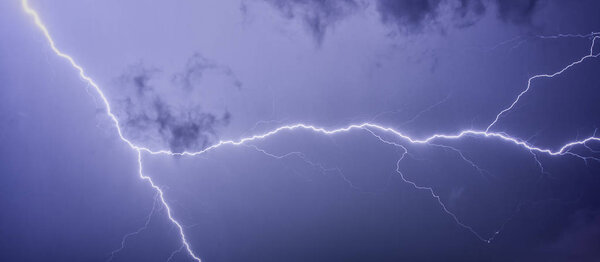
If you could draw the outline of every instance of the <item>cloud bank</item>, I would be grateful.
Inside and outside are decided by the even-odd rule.
[[[306,27],[318,43],[322,42],[327,29],[340,20],[369,6],[375,6],[381,20],[384,24],[395,25],[400,32],[409,33],[419,32],[429,26],[436,26],[441,16],[448,15],[454,19],[456,26],[466,26],[474,24],[486,13],[493,9],[499,19],[505,22],[520,25],[526,25],[531,22],[531,18],[540,5],[538,0],[265,0],[276,8],[287,18],[292,19],[297,18],[302,19]]]
[[[242,85],[230,68],[219,64],[196,53],[189,58],[185,64],[183,71],[174,73],[168,77],[167,86],[158,85],[163,74],[159,68],[147,66],[140,62],[130,66],[116,79],[115,85],[119,90],[119,95],[116,100],[118,115],[124,125],[127,135],[139,140],[148,141],[156,147],[167,147],[174,152],[182,152],[186,150],[195,150],[204,148],[218,140],[218,130],[229,125],[232,116],[229,111],[224,109],[219,112],[209,111],[186,98],[198,95],[195,91],[204,88],[202,80],[209,74],[213,77],[224,78],[234,89],[240,89]]]

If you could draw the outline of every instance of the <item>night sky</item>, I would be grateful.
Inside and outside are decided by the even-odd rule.
[[[552,0],[184,0],[172,1],[12,0],[0,4],[0,261],[349,261],[600,261],[600,16],[600,2],[593,0],[566,1]],[[57,45],[53,50],[43,28]],[[42,21],[36,25],[33,11]]]

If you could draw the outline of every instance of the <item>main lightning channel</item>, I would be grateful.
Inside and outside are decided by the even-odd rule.
[[[328,129],[302,123],[281,126],[265,133],[242,138],[235,140],[222,140],[210,146],[198,151],[175,152],[168,150],[155,150],[136,144],[125,137],[122,130],[118,119],[112,111],[111,106],[105,94],[92,78],[87,75],[82,67],[69,55],[58,49],[47,28],[36,11],[30,7],[28,0],[21,0],[23,10],[32,17],[35,24],[43,33],[52,51],[58,56],[65,59],[78,72],[79,76],[93,88],[104,103],[105,111],[113,123],[121,140],[137,153],[138,169],[138,174],[140,178],[148,182],[158,195],[159,200],[166,210],[169,220],[177,227],[182,246],[195,261],[201,262],[200,258],[194,253],[187,239],[182,225],[175,219],[160,187],[155,184],[151,178],[143,173],[143,165],[142,156],[144,152],[154,154],[196,156],[223,146],[238,146],[253,141],[265,139],[284,131],[305,130],[326,135],[331,135],[348,132],[355,130],[365,130],[377,137],[373,131],[377,131],[391,134],[411,144],[429,144],[436,140],[456,140],[467,136],[497,139],[504,142],[511,143],[524,149],[554,156],[569,154],[569,149],[579,145],[586,146],[587,142],[600,141],[600,137],[594,135],[583,139],[570,142],[557,149],[544,148],[536,146],[518,138],[510,136],[502,132],[490,132],[490,130],[506,112],[510,111],[531,88],[531,82],[538,78],[551,78],[561,74],[570,68],[590,58],[597,58],[600,54],[593,54],[595,42],[600,36],[597,32],[590,34],[592,41],[589,54],[570,64],[555,73],[537,75],[529,78],[526,89],[520,93],[510,106],[499,112],[493,122],[484,130],[467,129],[454,134],[434,134],[428,137],[419,139],[408,136],[392,128],[368,122],[350,125],[335,129]],[[461,224],[461,226],[468,228],[468,226]],[[452,214],[446,209],[446,213]],[[413,184],[416,188],[420,187]],[[456,217],[453,218],[458,221]]]
[[[135,144],[126,138],[124,136],[117,117],[113,113],[109,102],[106,96],[92,78],[87,75],[82,67],[70,56],[64,53],[57,48],[53,39],[37,12],[29,6],[28,0],[22,0],[22,6],[25,12],[33,18],[35,24],[43,33],[53,51],[59,56],[67,60],[78,72],[80,77],[90,85],[91,85],[103,101],[107,115],[110,117],[114,124],[120,139],[137,152],[139,177],[144,180],[148,181],[151,186],[157,193],[161,203],[166,209],[169,220],[177,227],[181,240],[181,241],[187,252],[195,261],[201,262],[201,260],[192,250],[186,238],[182,225],[173,217],[171,209],[164,198],[164,194],[160,187],[157,186],[150,177],[143,174],[142,151],[150,151],[149,149],[135,145]]]

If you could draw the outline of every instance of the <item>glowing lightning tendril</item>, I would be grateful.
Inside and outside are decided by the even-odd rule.
[[[57,48],[54,41],[46,27],[41,20],[37,12],[29,6],[28,0],[22,0],[22,6],[25,12],[32,17],[36,26],[42,31],[52,50],[56,55],[67,60],[74,69],[78,72],[80,77],[94,89],[103,102],[106,113],[112,121],[121,140],[137,153],[138,169],[138,174],[140,178],[148,182],[152,188],[156,191],[158,199],[165,209],[169,220],[177,227],[182,245],[180,250],[184,248],[190,257],[199,262],[202,260],[193,252],[187,239],[182,226],[174,217],[170,207],[165,200],[163,191],[153,181],[149,176],[144,175],[142,157],[144,152],[151,154],[180,155],[195,156],[226,145],[237,146],[253,141],[267,138],[283,131],[290,131],[302,129],[326,135],[331,135],[350,131],[358,129],[367,131],[384,143],[403,148],[404,152],[398,161],[396,170],[401,176],[403,181],[410,184],[415,188],[429,191],[442,207],[443,211],[449,215],[462,227],[469,230],[480,239],[489,243],[499,231],[494,232],[494,236],[487,238],[482,237],[469,226],[460,222],[458,218],[446,208],[439,196],[435,194],[431,188],[420,186],[406,179],[399,170],[399,163],[408,153],[402,145],[385,140],[373,131],[391,134],[411,144],[430,144],[435,140],[454,140],[469,136],[488,138],[493,138],[519,146],[529,151],[543,153],[553,156],[572,154],[569,150],[574,146],[581,145],[587,147],[586,142],[600,141],[600,137],[591,136],[584,139],[570,142],[555,150],[538,147],[518,138],[513,137],[501,132],[490,132],[490,130],[506,112],[510,111],[530,89],[533,80],[540,78],[551,78],[561,74],[570,68],[590,58],[597,58],[600,54],[593,54],[595,42],[600,38],[600,33],[593,33],[586,35],[574,35],[578,37],[587,37],[592,38],[590,52],[585,56],[554,73],[536,75],[528,79],[527,87],[516,98],[509,106],[496,115],[495,119],[484,131],[468,129],[455,134],[435,134],[423,139],[412,138],[392,128],[368,122],[359,124],[352,124],[342,128],[334,129],[327,129],[303,123],[282,126],[265,133],[242,138],[237,140],[223,140],[199,151],[191,152],[174,152],[167,150],[155,150],[135,144],[124,136],[118,119],[113,113],[109,101],[99,86],[86,74],[84,70],[74,59]],[[558,35],[557,37],[567,37],[572,35]]]

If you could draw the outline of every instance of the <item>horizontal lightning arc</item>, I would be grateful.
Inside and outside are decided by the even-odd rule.
[[[500,133],[474,130],[468,129],[456,134],[435,134],[429,137],[422,139],[415,139],[392,128],[370,123],[362,123],[360,124],[353,124],[342,128],[334,129],[327,129],[305,124],[299,124],[287,125],[279,127],[263,134],[242,138],[238,140],[231,140],[221,141],[200,151],[190,152],[174,152],[166,150],[153,151],[146,148],[140,149],[152,154],[164,154],[173,155],[194,156],[199,155],[226,145],[238,146],[252,141],[264,139],[277,134],[283,131],[291,131],[301,129],[323,134],[330,135],[347,132],[357,129],[368,130],[374,129],[389,133],[407,141],[412,144],[426,144],[439,139],[454,140],[462,138],[469,135],[478,137],[489,138],[497,138],[510,143],[520,146],[525,149],[539,152],[554,156],[565,154],[570,147],[577,145],[582,145],[588,142],[595,141],[600,141],[600,137],[591,136],[587,138],[567,143],[557,150],[553,150],[534,146],[523,140],[509,136],[504,133]]]
[[[177,227],[181,242],[190,257],[199,262],[202,260],[193,252],[184,232],[183,227],[173,216],[171,209],[164,198],[164,194],[160,187],[156,185],[150,177],[143,174],[142,153],[172,155],[196,156],[225,145],[238,146],[252,141],[265,139],[283,131],[306,130],[326,135],[332,135],[360,129],[365,130],[376,136],[373,130],[389,133],[412,144],[427,144],[435,140],[454,140],[469,136],[488,138],[493,138],[519,146],[524,149],[554,156],[568,154],[571,147],[578,145],[584,145],[588,142],[595,141],[600,141],[599,137],[593,136],[567,143],[560,148],[555,150],[535,146],[527,142],[500,132],[490,132],[490,130],[506,112],[510,111],[523,95],[530,90],[532,80],[545,77],[551,78],[562,73],[589,58],[597,58],[600,54],[593,54],[595,41],[600,37],[597,33],[593,33],[588,36],[593,37],[590,53],[553,74],[541,74],[529,78],[527,88],[519,94],[510,106],[500,112],[495,119],[484,131],[471,129],[464,130],[454,134],[435,134],[423,139],[415,139],[392,128],[368,122],[359,124],[352,124],[345,127],[334,129],[328,129],[302,123],[281,126],[265,133],[242,138],[237,140],[222,140],[199,151],[189,152],[175,152],[168,150],[155,150],[135,144],[124,136],[118,119],[112,111],[111,106],[104,92],[73,58],[56,47],[55,42],[37,12],[29,6],[28,0],[22,0],[22,6],[24,11],[33,18],[35,25],[41,30],[53,52],[58,56],[67,60],[72,67],[78,72],[79,76],[93,88],[104,103],[105,111],[113,123],[121,140],[137,153],[139,177],[147,181],[156,192],[161,203],[166,209],[169,220]],[[446,209],[446,213],[453,215]],[[460,224],[464,227],[470,227]],[[475,232],[471,230],[481,239]],[[456,217],[453,218],[458,221]]]

